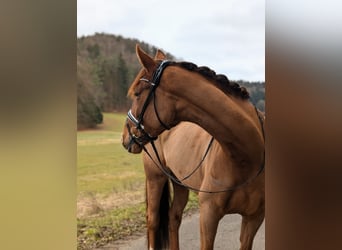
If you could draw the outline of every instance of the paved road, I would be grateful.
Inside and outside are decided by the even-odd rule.
[[[240,245],[239,239],[241,219],[241,215],[226,215],[220,222],[215,242],[215,249],[219,250],[223,249],[228,250],[238,250]],[[181,249],[188,250],[196,250],[200,249],[199,230],[199,215],[200,214],[196,213],[185,218],[182,223],[180,230],[180,241]],[[107,246],[102,250],[137,250],[135,249],[141,250],[146,249],[146,237],[142,237],[119,246]],[[253,250],[265,250],[265,228],[263,223],[256,236],[254,240]]]

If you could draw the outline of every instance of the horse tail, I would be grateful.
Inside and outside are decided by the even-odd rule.
[[[158,228],[156,232],[156,237],[155,248],[158,249],[167,249],[169,245],[169,233],[168,229],[169,225],[169,218],[170,198],[170,192],[169,181],[166,181],[164,185],[163,190],[160,201],[159,212],[159,224]]]

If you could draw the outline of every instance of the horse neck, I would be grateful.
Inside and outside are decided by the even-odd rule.
[[[231,96],[228,96],[206,79],[197,73],[174,67],[169,67],[170,69],[164,72],[164,79],[168,79],[169,83],[164,85],[169,93],[175,97],[176,117],[176,121],[189,121],[197,124],[209,132],[220,144],[223,150],[226,150],[240,161],[242,159],[247,163],[262,161],[264,150],[264,143],[257,117],[253,107],[250,103]],[[251,116],[253,110],[254,117]]]

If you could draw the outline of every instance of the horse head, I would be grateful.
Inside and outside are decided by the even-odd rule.
[[[132,99],[132,106],[128,113],[126,122],[123,133],[122,140],[123,145],[130,153],[140,153],[144,145],[149,142],[156,139],[158,135],[166,129],[170,129],[169,121],[172,121],[171,117],[170,106],[167,101],[170,97],[158,87],[161,81],[161,75],[168,63],[165,55],[162,51],[158,50],[154,58],[151,57],[137,45],[136,48],[136,53],[139,61],[142,67],[132,84],[128,92],[128,96]]]

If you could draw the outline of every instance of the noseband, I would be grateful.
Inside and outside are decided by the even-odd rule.
[[[145,78],[140,78],[139,81],[145,81],[151,85],[150,91],[147,97],[140,113],[137,118],[133,114],[131,108],[127,114],[127,120],[129,120],[133,123],[135,127],[142,135],[138,136],[132,133],[129,126],[126,121],[126,126],[129,134],[131,138],[130,145],[134,143],[139,144],[137,145],[143,146],[144,142],[148,142],[153,141],[157,139],[157,137],[152,136],[147,132],[145,130],[143,123],[143,118],[146,111],[147,107],[153,97],[154,101],[154,107],[156,115],[160,123],[165,129],[169,130],[171,128],[161,121],[161,120],[156,108],[156,102],[155,89],[159,86],[162,74],[164,70],[171,62],[167,60],[163,60],[160,64],[154,73],[153,72],[152,81]]]

